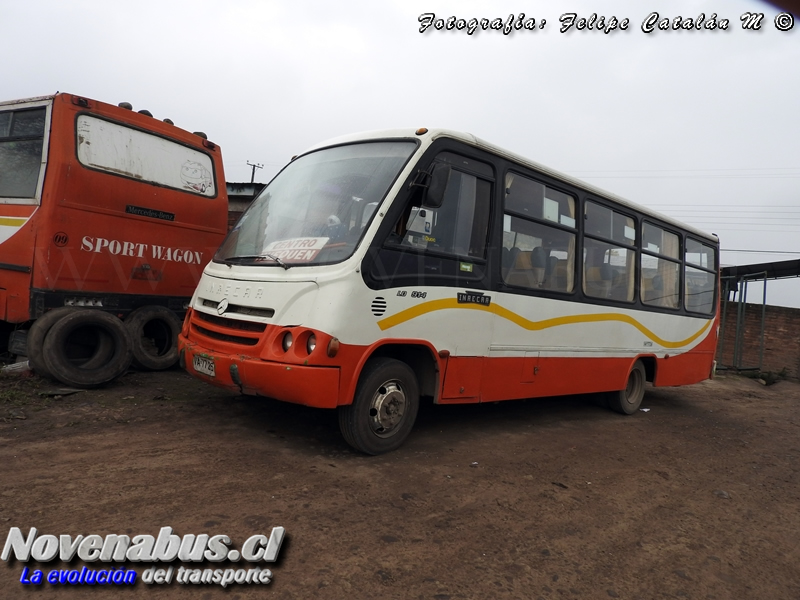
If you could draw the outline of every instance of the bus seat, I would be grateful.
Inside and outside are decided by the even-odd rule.
[[[568,291],[567,263],[567,259],[555,259],[549,281],[549,288],[555,290]]]
[[[543,283],[546,276],[547,258],[547,254],[544,248],[540,246],[533,248],[531,258],[532,266],[540,284]]]
[[[645,302],[652,304],[663,305],[665,300],[663,296],[663,290],[662,279],[659,275],[655,275],[650,279],[643,279],[644,288],[643,291],[643,295]]]
[[[539,253],[535,251],[544,249],[537,248],[532,251],[519,251],[516,256],[513,266],[509,270],[505,279],[506,283],[522,287],[534,288],[540,287],[544,274],[544,265],[538,266],[540,263]]]
[[[554,272],[559,260],[556,256],[551,256],[548,258],[547,269],[548,275],[552,274]]]
[[[607,298],[611,289],[612,275],[610,265],[604,264],[600,267],[588,267],[585,274],[586,284],[586,293],[592,297]]]
[[[641,280],[641,294],[643,302],[651,302],[654,296],[652,278],[648,278],[643,276]]]

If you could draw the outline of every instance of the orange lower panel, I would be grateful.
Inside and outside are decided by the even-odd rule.
[[[655,386],[676,386],[694,384],[709,378],[714,358],[714,351],[694,351],[689,353],[659,360]]]
[[[682,354],[670,356],[666,358],[659,359],[654,384],[656,386],[674,386],[694,384],[709,378],[711,371],[716,351],[717,338],[716,331],[712,334],[707,335],[703,341],[690,351]]]
[[[628,374],[633,362],[632,358],[574,358],[546,357],[537,359],[537,364],[530,366],[530,359],[520,358],[490,358],[484,361],[481,401],[488,402],[503,400],[588,393],[623,389],[626,383]],[[526,371],[535,369],[535,373],[531,378]]]
[[[338,368],[291,365],[265,361],[255,358],[217,353],[188,342],[182,337],[179,340],[179,347],[184,356],[186,370],[196,377],[216,386],[246,394],[266,396],[278,400],[320,408],[335,408],[337,404],[340,372]],[[214,361],[215,377],[199,372],[194,368],[193,360],[195,355],[200,355]],[[232,375],[232,365],[239,378],[239,383],[235,382]]]
[[[635,362],[636,357],[605,358],[547,357],[532,359],[523,357],[504,358],[449,357],[444,387],[440,403],[494,402],[504,400],[613,391],[625,388],[630,370]],[[643,357],[646,361],[655,359],[655,386],[673,386],[693,384],[709,378],[713,357],[713,352],[700,350],[667,358]]]

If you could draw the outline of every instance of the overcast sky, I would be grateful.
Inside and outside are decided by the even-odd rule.
[[[203,130],[222,147],[227,181],[250,181],[249,162],[263,164],[255,179],[266,182],[295,154],[324,139],[355,131],[401,127],[448,127],[469,133],[721,236],[722,264],[743,264],[800,258],[800,139],[797,116],[800,105],[800,20],[790,31],[780,31],[774,22],[781,9],[755,0],[643,2],[639,0],[505,2],[400,0],[344,2],[305,2],[301,0],[139,0],[127,3],[92,0],[0,0],[4,47],[16,50],[0,63],[2,101],[65,91],[116,104],[124,100],[191,131]],[[535,18],[537,30],[489,31],[428,30],[421,34],[419,17],[432,12],[439,18]],[[661,18],[706,16],[729,20],[728,29],[642,32],[643,20],[656,10]],[[596,14],[629,21],[627,30],[608,33],[575,29],[561,34],[559,18],[567,11],[584,18]],[[800,307],[800,280],[768,283],[768,302]],[[743,13],[765,13],[760,31],[743,31],[740,18]],[[751,286],[749,300],[761,294]]]

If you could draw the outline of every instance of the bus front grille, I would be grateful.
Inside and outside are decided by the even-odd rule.
[[[258,344],[267,328],[267,324],[224,317],[210,314],[195,310],[192,315],[191,325],[194,331],[204,336],[212,339],[241,345],[254,346]]]

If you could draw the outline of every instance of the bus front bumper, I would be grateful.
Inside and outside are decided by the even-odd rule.
[[[188,340],[181,335],[179,339],[180,364],[190,374],[213,385],[244,394],[264,396],[278,400],[319,408],[336,408],[338,404],[340,368],[288,364],[266,361],[257,358],[240,355],[232,355],[210,350]]]

